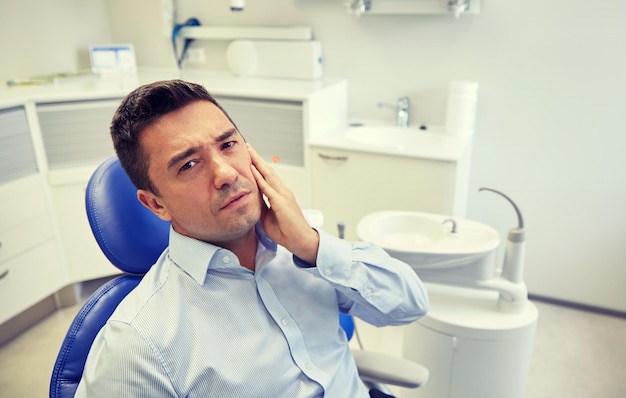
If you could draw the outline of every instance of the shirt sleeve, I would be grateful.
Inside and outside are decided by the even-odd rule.
[[[413,322],[426,314],[429,305],[427,293],[420,279],[409,265],[388,255],[382,248],[367,242],[349,242],[319,231],[320,241],[315,267],[307,269],[307,272],[316,273],[331,284],[337,292],[338,302],[341,311],[358,317],[363,320],[376,326],[398,325]]]
[[[169,378],[165,372],[160,359],[136,330],[126,323],[113,321],[109,321],[96,337],[90,351],[75,397],[105,398],[116,397],[177,397]]]

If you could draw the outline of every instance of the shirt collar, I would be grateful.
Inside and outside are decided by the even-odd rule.
[[[238,259],[235,254],[228,250],[207,242],[188,237],[177,232],[170,226],[169,243],[169,256],[171,260],[193,278],[200,286],[204,283],[208,269],[213,269],[226,268],[237,269],[241,267]],[[258,240],[266,250],[275,253],[277,249],[277,244],[268,237],[259,222],[255,225],[255,230]]]
[[[275,252],[277,249],[277,244],[272,240],[268,237],[263,228],[261,222],[258,222],[255,226],[255,230],[257,237],[259,240],[267,249]]]

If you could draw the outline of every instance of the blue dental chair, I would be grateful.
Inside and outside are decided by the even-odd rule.
[[[73,397],[80,381],[88,353],[95,337],[124,297],[134,289],[168,244],[170,223],[158,219],[136,199],[136,189],[130,181],[117,158],[109,158],[98,167],[88,182],[86,194],[86,209],[89,222],[95,238],[107,258],[124,273],[106,283],[91,295],[75,317],[62,344],[53,369],[49,390],[51,398]],[[428,380],[428,370],[413,362],[373,352],[353,350],[361,378],[368,386],[389,393],[384,384],[389,384],[412,388],[420,386]],[[354,332],[354,322],[351,316],[341,315],[340,322],[349,340]]]

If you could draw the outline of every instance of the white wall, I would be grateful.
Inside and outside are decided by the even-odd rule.
[[[350,85],[350,116],[394,119],[390,111],[376,108],[377,101],[393,102],[399,95],[411,96],[414,122],[439,125],[443,122],[447,81],[460,78],[477,80],[481,85],[472,170],[468,217],[494,226],[504,235],[515,222],[514,212],[504,201],[489,193],[476,193],[480,185],[502,190],[515,199],[525,215],[528,237],[526,278],[531,292],[562,299],[626,311],[626,245],[622,241],[626,235],[626,162],[622,153],[626,147],[626,119],[622,116],[626,101],[626,4],[622,0],[590,1],[552,0],[482,0],[481,14],[456,20],[440,16],[367,16],[357,19],[344,13],[342,0],[247,0],[244,13],[230,13],[228,0],[179,0],[179,22],[193,15],[206,25],[309,25],[324,46],[326,75],[347,78]],[[140,66],[174,66],[170,39],[161,35],[160,0],[106,0],[113,42],[134,42]],[[205,68],[225,68],[224,53],[227,42],[198,43],[206,47],[209,58]],[[75,47],[82,46],[84,30],[79,28],[67,39]],[[45,32],[39,32],[35,47],[44,52]],[[56,70],[58,60],[46,57],[50,70]],[[27,0],[42,8],[48,3],[43,0]],[[95,2],[64,0],[85,6]],[[0,43],[4,50],[8,39],[1,38]],[[0,19],[5,19],[3,1]],[[25,1],[11,0],[18,5]]]
[[[98,43],[106,43],[111,40],[104,0],[0,0],[0,82],[12,78],[18,78],[63,72],[75,72],[89,67],[88,45]]]

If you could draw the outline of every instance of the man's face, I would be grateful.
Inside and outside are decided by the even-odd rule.
[[[148,174],[159,195],[143,190],[138,191],[138,199],[162,219],[172,221],[173,229],[186,236],[224,246],[245,236],[259,220],[261,212],[261,195],[251,171],[251,158],[243,138],[219,108],[207,101],[195,101],[183,108],[165,115],[143,131],[140,137],[140,145],[149,158]]]

